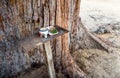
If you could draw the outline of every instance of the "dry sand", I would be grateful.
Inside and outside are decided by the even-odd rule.
[[[120,22],[120,0],[81,0],[81,6],[80,6],[81,8],[80,15],[84,25],[91,31],[95,31],[98,27],[102,25],[116,22]]]

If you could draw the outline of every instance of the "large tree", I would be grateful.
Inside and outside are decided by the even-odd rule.
[[[88,48],[98,48],[108,50],[109,46],[104,43],[99,39],[87,31],[86,29],[81,22],[81,20],[79,16],[80,8],[80,1],[82,0],[0,0],[0,55],[1,53],[0,62],[0,66],[1,64],[0,71],[0,77],[3,77],[9,74],[13,75],[17,73],[15,72],[23,71],[23,67],[25,69],[29,68],[31,63],[30,61],[30,57],[31,58],[29,54],[31,52],[26,52],[16,43],[20,40],[27,38],[35,33],[36,33],[36,29],[39,28],[51,25],[58,25],[64,28],[69,30],[69,33],[51,41],[52,49],[54,57],[54,60],[56,73],[62,73],[66,76],[72,78],[83,78],[86,76],[85,75],[81,69],[77,66],[72,57],[70,53],[71,53],[79,49]],[[37,52],[36,53],[38,60],[42,60],[40,59],[44,47],[40,46],[41,49],[33,50],[33,52]]]

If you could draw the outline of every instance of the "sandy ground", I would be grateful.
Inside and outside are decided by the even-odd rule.
[[[111,23],[120,22],[120,5],[119,7],[120,3],[120,0],[81,0],[81,6],[80,6],[81,8],[80,15],[84,25],[91,31],[95,31],[98,27],[102,25]]]
[[[81,0],[81,7],[80,16],[82,20],[83,23],[90,32],[94,32],[98,30],[100,26],[101,27],[105,27],[105,28],[110,31],[110,34],[104,34],[104,36],[100,34],[99,37],[101,37],[105,39],[107,42],[107,40],[113,43],[114,46],[120,47],[120,0]]]

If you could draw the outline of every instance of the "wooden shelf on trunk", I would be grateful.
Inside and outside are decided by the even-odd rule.
[[[44,44],[45,49],[47,58],[48,65],[48,69],[50,76],[50,78],[56,78],[54,66],[53,60],[52,49],[51,51],[50,40],[51,40],[66,33],[69,31],[58,26],[53,26],[57,29],[58,33],[58,34],[52,36],[48,36],[48,38],[44,38],[39,36],[40,35],[35,34],[28,38],[20,41],[19,42],[18,44],[20,44],[20,46],[24,48],[27,52],[32,49],[38,47],[40,45]]]
[[[68,31],[68,30],[65,29],[55,25],[55,27],[58,31],[58,34],[52,36],[48,36],[48,38],[44,38],[39,36],[39,34],[35,34],[25,39],[19,41],[18,44],[20,44],[21,48],[22,47],[27,51],[28,51],[34,48],[38,47],[38,46],[43,44],[46,43],[46,42],[51,40],[62,35],[69,32]]]

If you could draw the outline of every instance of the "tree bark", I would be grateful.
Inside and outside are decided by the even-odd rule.
[[[25,63],[25,64],[20,65],[27,68],[26,65],[27,63],[29,68],[30,62],[29,60],[30,58],[29,52],[26,53],[23,49],[19,48],[18,44],[16,44],[18,40],[29,38],[32,34],[36,33],[36,29],[40,29],[39,28],[51,25],[58,25],[64,28],[69,30],[69,34],[66,34],[61,37],[58,38],[51,41],[52,48],[54,59],[56,73],[61,73],[68,78],[85,78],[85,75],[81,69],[77,66],[72,57],[70,53],[75,51],[79,49],[88,48],[98,48],[102,49],[103,48],[107,50],[108,50],[109,46],[104,43],[99,39],[87,31],[86,29],[81,22],[81,20],[79,16],[80,8],[80,1],[82,0],[0,0],[0,47],[0,52],[3,58],[0,58],[0,60],[2,59],[6,61],[0,61],[0,65],[2,65],[0,73],[2,73],[1,76],[2,77],[3,77],[7,74],[3,74],[2,71],[6,72],[11,74],[10,70],[11,71],[12,69],[12,75],[15,73],[13,72],[18,72],[19,70],[13,66],[19,66],[18,68],[22,71],[23,69],[21,68],[18,62],[21,60],[26,60]],[[14,61],[16,60],[11,60],[11,63],[15,63],[14,65],[10,64],[7,63],[8,59],[5,59],[7,55],[7,53],[10,54],[14,54],[8,56],[12,59],[14,58],[13,56],[16,52],[17,53],[19,57],[16,56],[15,58],[18,58],[17,62]],[[36,58],[40,58],[43,57],[43,46],[40,46],[38,50],[37,48],[37,54],[40,55]],[[6,67],[9,65],[9,68],[3,69],[4,66],[3,66],[5,63]],[[32,51],[33,54],[36,51]],[[3,47],[5,48],[1,48],[1,47]],[[21,58],[25,57],[24,58],[24,59]],[[14,48],[11,47],[13,46]]]

